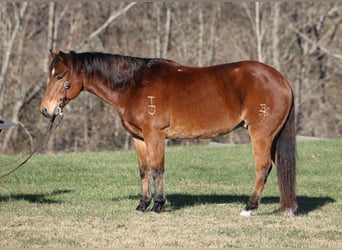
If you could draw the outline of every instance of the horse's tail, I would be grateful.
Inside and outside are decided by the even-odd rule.
[[[279,186],[280,194],[280,200],[281,210],[283,210],[286,215],[293,215],[297,208],[296,195],[296,150],[295,115],[294,98],[292,94],[292,102],[290,110],[286,121],[279,133],[276,143],[276,148],[275,163],[277,167],[278,182]]]

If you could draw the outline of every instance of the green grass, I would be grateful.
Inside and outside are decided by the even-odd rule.
[[[0,247],[245,247],[342,247],[341,211],[342,147],[342,140],[324,140],[298,143],[297,189],[299,208],[298,216],[291,218],[285,218],[280,214],[274,212],[278,207],[279,198],[277,181],[275,168],[271,173],[257,214],[249,218],[238,216],[253,189],[254,169],[251,145],[244,145],[213,147],[208,146],[176,147],[168,148],[166,154],[166,173],[165,177],[167,198],[167,206],[164,213],[158,214],[149,212],[143,213],[135,211],[139,199],[140,187],[136,155],[134,151],[127,151],[36,155],[21,169],[9,177],[0,180]],[[0,163],[16,158],[5,156],[0,158]],[[2,174],[6,169],[0,168]]]

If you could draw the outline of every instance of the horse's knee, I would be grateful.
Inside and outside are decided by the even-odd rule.
[[[149,168],[147,166],[143,165],[142,165],[140,166],[139,167],[139,171],[141,179],[148,178],[150,173]]]
[[[153,178],[155,179],[159,177],[163,176],[164,172],[164,169],[160,167],[152,167],[152,169],[151,173]]]

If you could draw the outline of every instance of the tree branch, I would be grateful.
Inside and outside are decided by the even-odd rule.
[[[114,13],[112,13],[105,23],[102,24],[99,28],[94,31],[85,39],[79,43],[76,47],[76,49],[78,49],[83,45],[89,42],[95,37],[98,35],[110,25],[116,18],[125,13],[137,3],[135,2],[133,2],[129,4],[122,9]]]
[[[289,22],[289,28],[293,31],[294,31],[301,37],[306,41],[315,47],[317,47],[321,49],[321,51],[325,53],[329,56],[331,56],[338,59],[342,59],[342,54],[336,53],[331,51],[331,50],[324,47],[320,44],[321,40],[317,42],[316,42],[311,39],[306,35],[299,30],[300,29],[295,28],[291,22]]]

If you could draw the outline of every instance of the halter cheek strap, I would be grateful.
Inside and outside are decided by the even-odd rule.
[[[57,111],[60,113],[61,113],[67,99],[67,90],[70,89],[70,84],[69,80],[66,80],[63,85],[63,94],[61,98],[61,103],[60,101],[59,108],[60,110]]]

